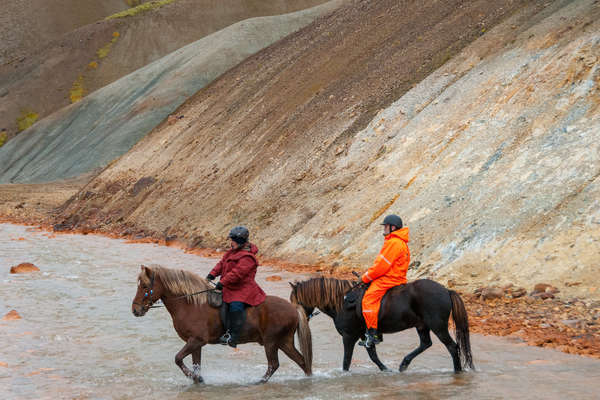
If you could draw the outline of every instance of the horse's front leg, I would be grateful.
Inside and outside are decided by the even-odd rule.
[[[201,348],[204,343],[194,338],[190,338],[181,350],[177,354],[175,357],[175,362],[186,376],[192,379],[196,382],[197,380],[196,374],[192,371],[189,370],[183,361],[185,357],[197,351],[200,355]],[[195,359],[194,362],[195,365]]]
[[[388,368],[382,363],[378,357],[375,346],[371,346],[366,349],[370,358],[378,367],[381,371],[388,371]]]
[[[201,345],[198,349],[192,352],[193,367],[193,371],[192,369],[194,383],[204,383],[203,379],[201,375],[201,357],[202,347]]]
[[[399,367],[399,371],[402,372],[406,370],[413,359],[431,346],[432,344],[430,333],[430,329],[427,327],[416,327],[420,339],[420,343],[419,347],[404,357],[404,358]]]
[[[344,350],[343,369],[344,371],[348,371],[350,367],[353,353],[355,345],[359,337],[356,336],[344,334],[343,337]]]

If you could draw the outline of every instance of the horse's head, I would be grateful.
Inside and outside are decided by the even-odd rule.
[[[315,307],[313,306],[308,305],[304,304],[299,300],[298,295],[298,287],[299,283],[295,283],[289,282],[290,285],[292,289],[290,296],[290,302],[293,304],[297,304],[303,307],[304,310],[307,316],[311,316],[313,314]]]
[[[163,294],[164,288],[155,270],[143,265],[141,267],[141,271],[138,277],[138,282],[137,291],[132,303],[132,313],[137,317],[144,316],[150,308]]]

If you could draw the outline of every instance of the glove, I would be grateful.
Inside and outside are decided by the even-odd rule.
[[[207,280],[211,281],[215,279],[215,275],[214,277],[213,275],[209,273],[206,277]]]
[[[220,282],[219,282],[215,285],[215,289],[218,290],[222,290],[223,288],[223,284]]]

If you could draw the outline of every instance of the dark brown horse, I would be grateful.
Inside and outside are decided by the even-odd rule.
[[[447,348],[452,357],[455,372],[460,372],[466,365],[473,369],[467,314],[462,300],[458,294],[431,280],[423,279],[390,289],[383,298],[379,315],[379,330],[383,333],[392,333],[415,327],[420,337],[420,346],[405,357],[399,367],[400,371],[404,371],[415,357],[432,345],[430,330],[434,333]],[[290,298],[292,302],[303,306],[307,315],[311,315],[316,307],[332,318],[337,330],[343,338],[344,350],[343,370],[349,370],[351,360],[355,344],[359,338],[363,338],[366,329],[359,297],[355,292],[361,289],[356,282],[320,277],[297,283],[291,283],[292,291]],[[382,371],[388,369],[379,359],[374,345],[366,349],[370,358]],[[451,313],[456,327],[455,334],[458,344],[451,338],[448,330],[448,321]],[[358,298],[354,307],[350,308],[344,305],[345,295]]]
[[[216,344],[224,331],[219,308],[212,307],[207,303],[208,293],[212,288],[208,281],[188,271],[170,269],[158,266],[147,267],[142,265],[138,280],[137,292],[133,300],[132,309],[133,314],[138,317],[144,316],[154,303],[160,299],[171,315],[174,327],[180,338],[186,343],[175,357],[175,363],[180,367],[184,374],[198,383],[204,382],[200,374],[201,355],[202,347],[207,344]],[[268,369],[260,382],[266,382],[279,367],[278,354],[279,349],[300,366],[307,376],[312,374],[312,340],[307,318],[302,308],[276,296],[267,296],[266,300],[258,306],[247,309],[247,317],[238,343],[257,342],[265,347]],[[184,358],[191,354],[193,361],[193,371],[184,364]],[[297,330],[299,338],[301,353],[294,347],[294,334]]]

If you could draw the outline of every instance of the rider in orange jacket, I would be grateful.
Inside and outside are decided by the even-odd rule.
[[[404,228],[400,217],[392,214],[385,217],[383,223],[385,240],[382,248],[374,263],[362,277],[362,281],[366,284],[371,283],[362,300],[362,311],[366,322],[367,330],[364,341],[359,344],[369,347],[380,343],[382,339],[378,330],[378,315],[382,299],[389,288],[407,283],[406,275],[410,261],[410,254],[407,243],[409,239],[409,228]]]

